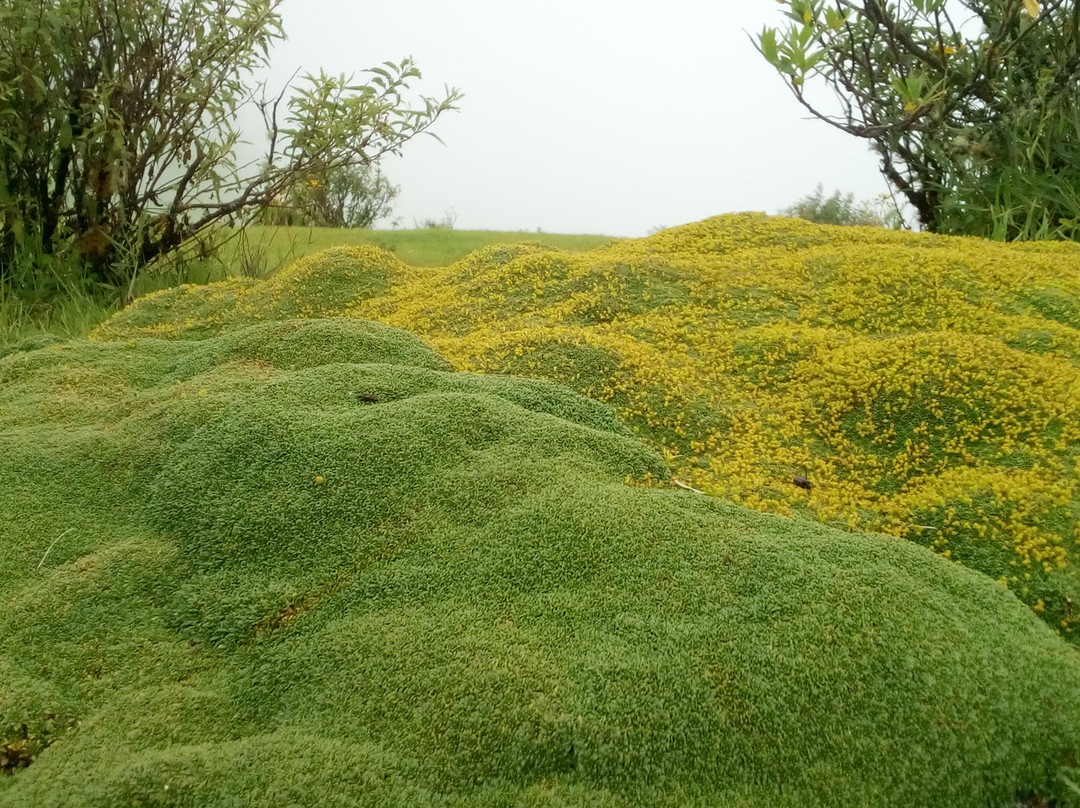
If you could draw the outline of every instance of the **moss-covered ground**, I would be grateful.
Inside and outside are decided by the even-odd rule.
[[[639,441],[610,408],[550,381],[454,372],[445,358],[403,331],[341,312],[419,317],[405,291],[424,275],[368,248],[351,248],[301,262],[270,280],[181,289],[149,297],[100,329],[95,342],[33,340],[9,347],[0,366],[0,806],[769,806],[992,806],[1072,804],[1063,774],[1080,753],[1080,653],[995,578],[910,542],[760,512],[667,485],[679,461]],[[521,260],[547,251],[514,247],[480,253],[430,285],[429,342],[466,346],[480,327],[514,329],[510,313],[566,335],[531,353],[599,391],[630,413],[624,350],[587,336],[590,325],[546,322],[571,297],[550,289],[564,255],[530,286]],[[650,311],[642,271],[619,262],[599,308]],[[498,306],[480,297],[454,321],[449,280],[503,289]],[[679,254],[655,238],[637,245],[660,279]],[[662,291],[672,306],[687,304],[673,279]],[[714,412],[706,400],[683,416],[686,424]],[[663,391],[641,385],[641,398],[663,406]],[[567,271],[563,280],[587,293],[590,281]]]
[[[354,247],[310,257],[262,284],[182,289],[146,299],[98,331],[102,339],[138,334],[196,337],[279,317],[347,315],[375,319],[419,334],[461,370],[551,378],[613,405],[634,431],[662,452],[680,482],[756,509],[811,518],[845,529],[880,532],[916,542],[998,580],[1071,642],[1080,638],[1080,246],[1062,243],[1006,244],[868,228],[819,226],[800,220],[739,213],[575,254],[536,245],[491,246],[444,268],[409,268],[381,251]],[[810,490],[792,483],[798,477],[810,480]]]

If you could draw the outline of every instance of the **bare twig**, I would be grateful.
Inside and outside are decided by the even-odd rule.
[[[73,528],[68,528],[56,538],[48,548],[42,558],[37,567],[38,570],[42,567],[47,557],[53,548],[59,541],[62,538],[75,529]]]
[[[672,483],[679,488],[700,494],[704,494],[704,492],[673,478]]]

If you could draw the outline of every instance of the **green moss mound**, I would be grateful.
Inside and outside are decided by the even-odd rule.
[[[661,457],[632,438],[608,408],[550,382],[449,372],[439,357],[405,332],[363,321],[311,319],[264,323],[193,341],[152,339],[31,345],[0,360],[0,511],[6,515],[0,564],[0,806],[492,806],[515,805],[700,806],[986,806],[1037,796],[1066,799],[1059,772],[1080,749],[1080,656],[999,584],[905,541],[849,534],[647,484],[668,474]]]
[[[1073,243],[1008,244],[863,227],[826,227],[795,219],[736,213],[577,254],[527,244],[485,248],[447,268],[404,268],[390,256],[329,254],[233,297],[230,286],[196,293],[180,290],[135,305],[102,328],[98,337],[120,339],[157,330],[193,337],[245,327],[255,317],[283,317],[277,300],[296,300],[291,309],[373,319],[418,333],[460,370],[524,375],[557,381],[612,405],[637,434],[663,453],[678,481],[758,510],[805,517],[850,530],[879,532],[916,542],[1005,584],[1062,636],[1080,644],[1080,246]],[[811,491],[792,484],[797,476],[811,480]]]
[[[257,282],[247,279],[232,279],[205,286],[187,284],[147,295],[97,328],[93,336],[97,339],[114,339],[137,336],[144,337],[200,339],[265,320],[331,317],[367,298],[384,294],[390,289],[390,280],[405,268],[392,254],[369,245],[330,248],[302,258],[265,281]]]

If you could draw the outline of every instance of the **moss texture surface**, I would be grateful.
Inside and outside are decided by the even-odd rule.
[[[552,382],[450,372],[446,361],[407,333],[362,320],[312,318],[257,323],[198,340],[128,336],[114,341],[28,345],[0,359],[0,735],[0,806],[627,806],[984,806],[1065,794],[1058,774],[1080,747],[1080,655],[997,582],[907,541],[837,531],[654,485],[670,474],[662,456],[633,437],[608,409]],[[310,305],[296,288],[283,298],[288,312]],[[125,316],[148,325],[146,306]]]
[[[263,284],[190,287],[146,298],[98,330],[101,340],[144,335],[194,338],[285,317],[345,315],[382,321],[420,335],[459,370],[515,374],[556,380],[613,406],[634,432],[662,452],[679,481],[761,511],[802,516],[842,528],[883,533],[916,542],[999,581],[1072,643],[1080,638],[1080,245],[1060,243],[1011,244],[855,227],[825,227],[794,219],[737,213],[576,254],[524,244],[487,247],[446,268],[416,269],[372,248],[343,248],[308,257]],[[810,490],[792,484],[796,476],[811,480]]]

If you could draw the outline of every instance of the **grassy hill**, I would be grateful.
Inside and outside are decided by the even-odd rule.
[[[343,248],[307,258],[265,282],[184,288],[146,298],[98,330],[102,340],[135,336],[204,337],[267,319],[347,315],[377,320],[418,333],[459,369],[555,379],[614,406],[635,432],[661,451],[680,482],[760,510],[808,517],[845,529],[882,532],[919,543],[1004,585],[1071,642],[1080,639],[1080,468],[1080,247],[1073,244],[1007,244],[865,228],[824,227],[793,219],[741,213],[575,254],[536,245],[492,246],[444,268],[412,268],[372,248]],[[792,484],[796,476],[810,480],[810,490]]]
[[[442,228],[375,230],[332,228],[254,226],[246,228],[209,257],[188,256],[167,271],[149,269],[135,279],[132,288],[137,297],[185,283],[203,284],[231,277],[264,277],[311,253],[338,246],[373,245],[394,254],[412,266],[439,266],[452,263],[485,246],[528,241],[566,250],[585,250],[612,242],[608,236],[489,231],[453,230]],[[23,296],[8,294],[0,286],[0,352],[8,344],[22,339],[50,334],[71,338],[82,338],[94,327],[114,313],[117,308],[105,298],[68,289],[60,296],[45,278],[43,297],[37,300],[32,292]]]
[[[108,326],[122,340],[23,344],[0,360],[0,508],[5,515],[0,573],[0,805],[6,806],[572,806],[984,806],[1069,798],[1059,774],[1080,749],[1080,655],[996,582],[908,542],[843,532],[657,486],[670,474],[662,457],[631,436],[609,409],[551,382],[458,373],[414,336],[370,321],[317,316],[352,297],[387,293],[374,267],[406,270],[376,253],[345,251],[306,263],[268,282],[182,290],[148,300]],[[260,322],[207,337],[224,308],[249,316],[309,312],[310,318]],[[154,307],[197,340],[147,338]]]

